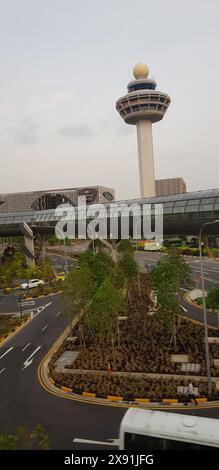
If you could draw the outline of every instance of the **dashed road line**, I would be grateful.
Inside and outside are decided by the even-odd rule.
[[[48,328],[48,324],[43,327],[45,328],[42,328],[41,332],[42,330],[42,332],[46,330]]]
[[[182,311],[188,312],[188,311],[184,306],[180,305],[180,307],[184,310]]]
[[[31,344],[30,342],[21,350],[24,351],[28,348],[27,347]]]
[[[57,318],[61,313],[61,311],[59,311],[56,315]]]
[[[207,281],[218,285],[219,283],[219,281],[214,280],[209,278],[204,277],[204,281],[205,279]]]
[[[0,374],[4,372],[6,369],[7,368],[2,368],[4,369],[0,370]]]
[[[5,353],[0,356],[0,360],[1,359],[10,352],[10,351],[14,349],[14,347],[12,347],[8,349]]]

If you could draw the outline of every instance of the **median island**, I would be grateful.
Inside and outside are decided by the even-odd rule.
[[[80,261],[80,270],[70,272],[64,282],[64,309],[69,319],[69,334],[52,357],[49,364],[50,376],[58,387],[63,387],[76,393],[82,393],[104,398],[111,396],[126,400],[143,399],[153,401],[159,401],[165,399],[178,399],[183,394],[188,378],[192,378],[199,397],[207,397],[204,334],[204,328],[183,316],[177,294],[181,285],[187,287],[192,285],[191,274],[188,266],[178,252],[172,251],[160,262],[152,273],[139,273],[129,243],[121,242],[119,262],[115,264],[107,253],[101,251],[95,255],[89,249],[82,255]],[[219,347],[217,343],[218,331],[212,328],[208,330],[215,341],[210,344],[211,373],[213,382],[212,398],[217,399]],[[78,321],[71,327],[73,318]]]

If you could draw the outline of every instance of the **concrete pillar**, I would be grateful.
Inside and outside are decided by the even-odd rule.
[[[35,266],[35,256],[34,239],[33,232],[29,226],[27,226],[29,225],[25,223],[21,225],[21,229],[24,236],[25,245],[24,247],[25,251],[26,259],[27,266],[32,268],[33,267]]]
[[[155,196],[155,187],[154,164],[153,142],[152,135],[152,124],[150,120],[141,120],[137,122],[137,129],[138,151],[139,165],[140,187],[141,197],[151,197]]]

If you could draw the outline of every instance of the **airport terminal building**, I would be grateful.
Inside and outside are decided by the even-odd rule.
[[[104,203],[115,201],[115,191],[114,189],[101,186],[95,186],[93,187],[85,187],[61,189],[23,192],[0,194],[0,213],[10,213],[30,211],[38,211],[54,209],[60,204],[64,203],[68,203],[75,206],[78,204],[78,197],[85,196],[87,204]]]

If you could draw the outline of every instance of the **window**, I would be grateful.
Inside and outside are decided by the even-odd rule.
[[[63,203],[67,203],[72,204],[72,203],[69,198],[62,194],[58,193],[46,193],[41,196],[32,204],[31,208],[36,211],[54,209],[59,205]]]
[[[201,445],[190,442],[178,441],[180,440],[165,439],[157,437],[141,435],[139,434],[125,433],[125,449],[130,450],[143,450],[147,451],[166,450],[217,450],[217,448],[209,446]]]
[[[156,88],[156,84],[154,83],[146,82],[142,82],[144,83],[137,83],[133,84],[128,87],[128,92],[132,92],[138,90],[146,89],[150,89],[154,90]]]

